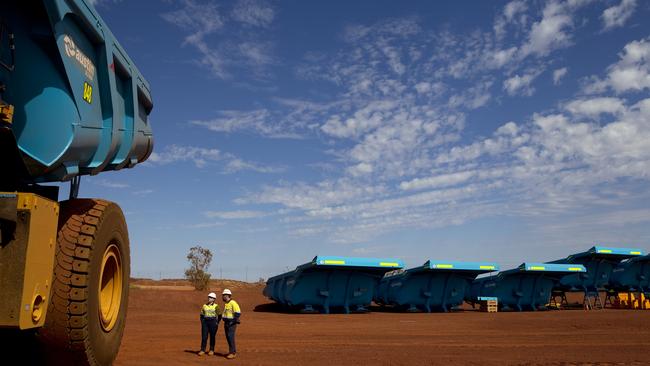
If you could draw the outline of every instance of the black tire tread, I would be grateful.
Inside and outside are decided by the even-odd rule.
[[[60,347],[66,350],[77,351],[72,353],[78,358],[73,361],[75,365],[95,365],[96,363],[92,348],[88,339],[87,318],[87,303],[89,295],[88,284],[88,278],[90,259],[94,235],[102,221],[103,212],[113,203],[100,199],[77,199],[70,205],[62,205],[56,251],[56,258],[52,288],[52,301],[49,307],[46,319],[45,337],[54,342],[56,347]],[[85,357],[79,357],[79,351],[85,351]],[[67,210],[75,213],[71,214]]]

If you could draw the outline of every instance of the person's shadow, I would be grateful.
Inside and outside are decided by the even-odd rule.
[[[207,353],[201,357],[226,357],[227,355],[227,353],[215,352],[215,355],[213,356],[208,356]],[[185,353],[189,353],[195,355],[199,354],[198,353],[198,351],[194,350],[186,350],[188,349],[184,350]]]

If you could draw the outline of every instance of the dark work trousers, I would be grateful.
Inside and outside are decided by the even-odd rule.
[[[229,353],[234,354],[236,353],[235,334],[237,326],[237,323],[234,321],[225,321],[224,324],[224,329],[227,342],[229,346]]]
[[[201,321],[201,330],[202,334],[201,345],[201,350],[205,352],[206,342],[207,344],[208,334],[210,337],[210,351],[214,351],[215,347],[215,338],[218,326],[217,319],[215,318],[203,318]]]

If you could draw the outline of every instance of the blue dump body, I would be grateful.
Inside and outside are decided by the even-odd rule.
[[[576,273],[564,276],[561,279],[556,285],[555,289],[563,291],[578,291],[588,293],[594,293],[604,290],[608,287],[611,274],[613,270],[617,267],[621,260],[643,255],[643,251],[639,249],[627,248],[618,248],[595,246],[587,251],[571,255],[566,258],[550,262],[548,263],[582,264],[587,269],[587,273]]]
[[[406,271],[394,274],[387,274],[381,281],[374,299],[377,303],[394,305],[400,308],[405,308],[410,311],[421,310],[428,312],[434,310],[447,312],[454,307],[462,304],[473,280],[480,274],[499,270],[498,264],[492,263],[449,262],[427,261],[424,265],[406,270]]]
[[[610,281],[609,288],[616,291],[627,291],[647,293],[650,292],[650,254],[647,255],[634,257],[620,263],[617,267],[613,269]]]
[[[264,292],[265,296],[281,304],[307,311],[315,309],[328,313],[333,310],[341,310],[346,313],[365,310],[370,304],[380,280],[386,272],[403,268],[403,262],[397,259],[387,258],[361,258],[317,256],[310,262],[299,266],[294,270],[268,279]]]
[[[13,120],[9,122],[12,137],[3,136],[2,143],[6,145],[10,138],[28,182],[64,181],[76,176],[130,167],[147,159],[153,148],[153,139],[148,117],[153,105],[149,85],[88,0],[35,0],[30,1],[7,1],[2,3],[4,17],[0,47],[0,82],[6,88],[0,97],[3,102],[14,106]]]
[[[468,302],[476,302],[479,297],[497,297],[501,308],[505,310],[512,309],[520,311],[527,310],[540,310],[550,301],[551,291],[560,278],[567,273],[586,273],[584,265],[572,264],[529,263],[527,262],[514,269],[500,272],[495,275],[476,279],[472,284]]]

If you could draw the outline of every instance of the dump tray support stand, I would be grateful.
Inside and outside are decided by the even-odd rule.
[[[609,304],[610,308],[613,307],[614,307],[614,301],[612,301],[612,299],[616,299],[618,293],[614,291],[611,290],[606,292],[606,295],[604,304],[604,308],[606,308]]]
[[[535,293],[539,291],[538,288],[538,284],[541,277],[540,275],[540,277],[536,277],[534,280],[532,292]],[[534,311],[538,311],[538,304],[537,304],[533,301],[532,300],[531,305]],[[541,291],[540,292],[541,294]]]
[[[517,290],[518,291],[514,294],[517,296],[517,300],[516,305],[518,311],[523,311],[522,304],[521,306],[521,301],[523,297],[522,285],[523,283],[523,277],[519,278],[519,284]]]
[[[352,277],[353,271],[349,271],[347,275],[344,296],[345,296],[344,305],[344,311],[346,314],[350,314],[349,303],[349,290],[350,284]]]
[[[447,274],[446,276],[444,285],[443,290],[443,296],[441,304],[442,308],[444,312],[448,312],[447,305],[447,301],[448,295],[447,297],[448,291],[448,286],[450,281],[451,275],[452,274]]]
[[[583,302],[583,306],[585,310],[602,310],[604,307],[600,297],[600,294],[598,292],[594,292],[586,291],[585,294]]]
[[[426,288],[428,292],[426,295],[427,295],[427,299],[425,303],[425,310],[428,314],[429,313],[431,312],[430,301],[431,303],[432,290],[433,280],[433,276],[431,276],[428,281],[427,286]]]
[[[329,305],[330,299],[329,294],[330,288],[330,284],[331,280],[332,272],[328,272],[326,282],[326,290],[325,288],[326,294],[326,298],[323,305],[324,312],[329,315],[330,311]],[[321,295],[323,295],[322,291],[321,290]]]
[[[562,309],[563,307],[568,305],[568,301],[566,296],[566,292],[562,290],[553,290],[551,296],[550,303],[554,308],[558,309]],[[558,299],[559,297],[560,301],[558,302],[557,298]]]

